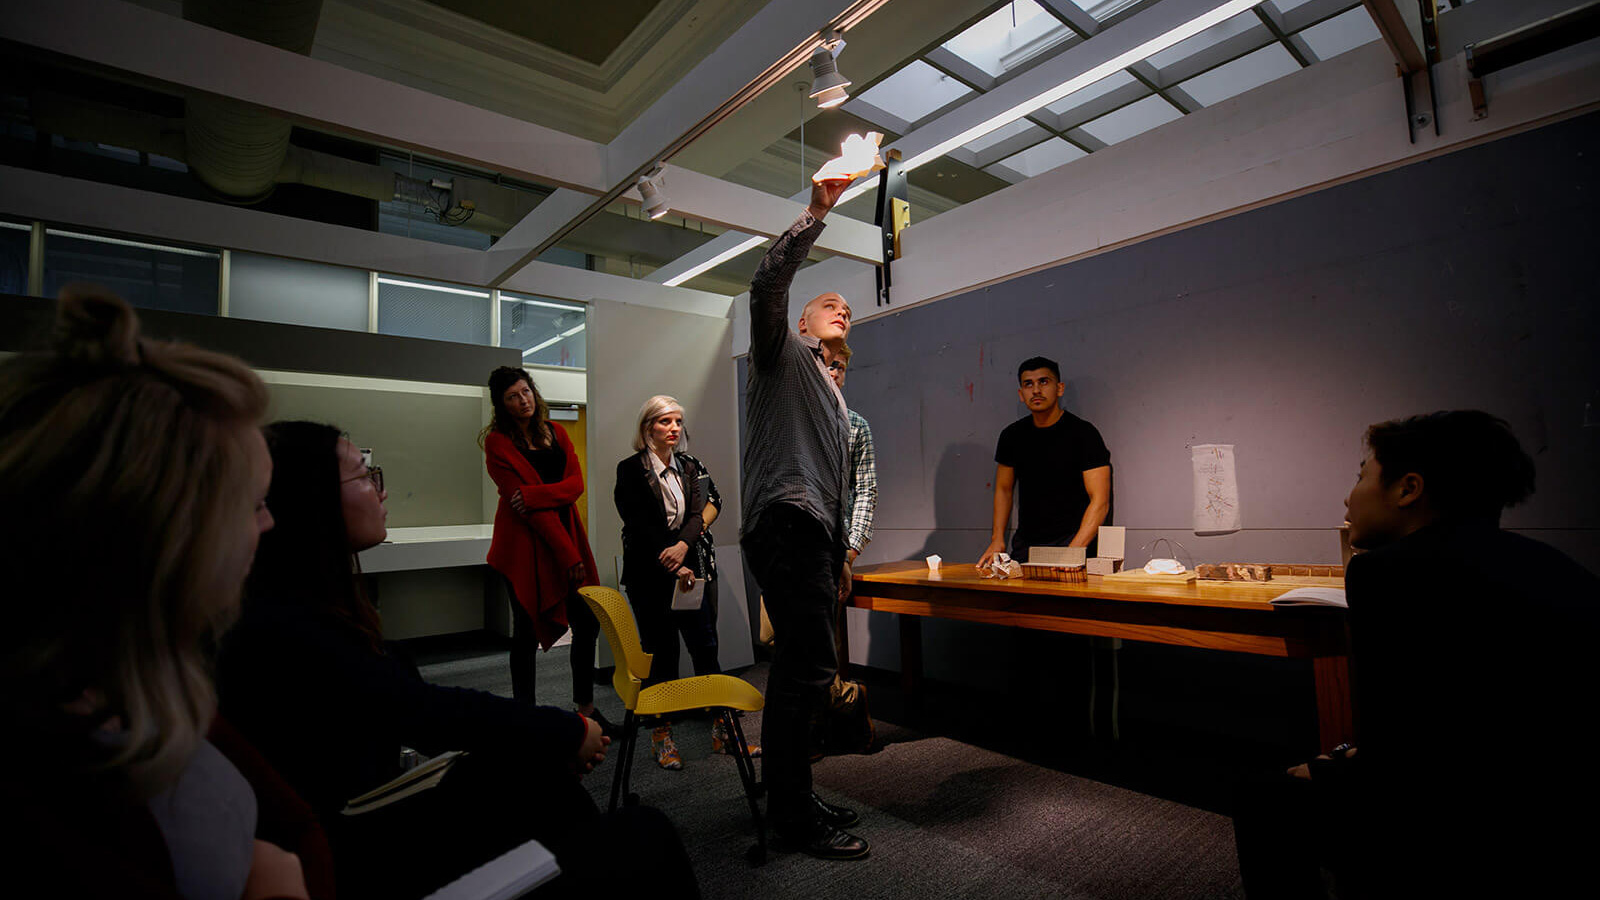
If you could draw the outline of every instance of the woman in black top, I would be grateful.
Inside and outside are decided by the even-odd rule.
[[[365,595],[355,554],[386,538],[383,473],[364,464],[360,451],[331,425],[284,421],[265,428],[273,465],[268,501],[277,524],[261,541],[247,585],[243,616],[225,642],[218,666],[222,709],[309,804],[329,829],[341,897],[415,898],[532,838],[554,851],[569,883],[605,871],[614,880],[630,876],[592,856],[612,838],[600,833],[623,827],[628,850],[618,856],[664,854],[670,880],[693,882],[676,835],[658,813],[625,822],[601,817],[578,778],[603,759],[607,742],[596,723],[573,713],[475,691],[428,684],[381,636],[378,612]],[[358,815],[342,815],[346,802],[398,776],[402,745],[432,756],[446,750],[466,750],[436,787]]]
[[[638,623],[644,649],[654,656],[646,687],[678,677],[678,633],[690,651],[695,675],[719,674],[715,561],[710,526],[717,516],[722,501],[704,464],[683,451],[687,444],[682,407],[675,398],[659,394],[647,400],[641,408],[633,446],[637,452],[618,463],[614,499],[623,523],[623,582]],[[667,769],[682,769],[682,757],[672,741],[670,723],[662,722],[653,730],[652,741],[658,764]],[[698,587],[703,589],[703,600],[696,609],[673,610],[675,595]],[[719,718],[712,725],[713,752],[731,752],[726,724]]]

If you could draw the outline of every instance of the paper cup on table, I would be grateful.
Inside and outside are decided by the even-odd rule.
[[[940,566],[942,559],[938,554],[927,556],[926,560],[930,573],[938,573],[940,570]]]

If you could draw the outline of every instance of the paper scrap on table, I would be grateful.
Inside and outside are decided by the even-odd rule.
[[[865,136],[856,134],[848,135],[841,147],[841,155],[825,163],[812,177],[814,183],[843,180],[850,181],[886,167],[878,150],[883,134],[869,131]]]
[[[1238,531],[1241,527],[1238,488],[1233,444],[1198,444],[1191,447],[1193,467],[1194,491],[1194,531],[1199,533]]]

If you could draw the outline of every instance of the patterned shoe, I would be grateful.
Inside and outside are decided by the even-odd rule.
[[[660,726],[652,730],[652,745],[658,765],[664,769],[679,770],[683,769],[683,760],[671,737],[670,726]]]
[[[731,755],[735,752],[735,743],[730,730],[723,716],[717,716],[713,718],[711,730],[711,749],[713,753]],[[759,758],[763,754],[758,744],[748,743],[747,748],[752,758]]]

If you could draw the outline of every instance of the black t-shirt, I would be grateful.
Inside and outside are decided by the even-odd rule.
[[[550,446],[543,448],[519,448],[527,461],[533,466],[545,484],[552,484],[563,479],[566,461],[565,452],[559,444],[553,442]]]
[[[1048,428],[1036,428],[1030,415],[1006,427],[998,439],[995,462],[1015,469],[1018,498],[1018,528],[1012,546],[1024,550],[1029,545],[1065,545],[1076,533],[1090,501],[1081,477],[1084,471],[1110,465],[1109,453],[1098,430],[1091,424],[1063,410],[1061,418]]]

